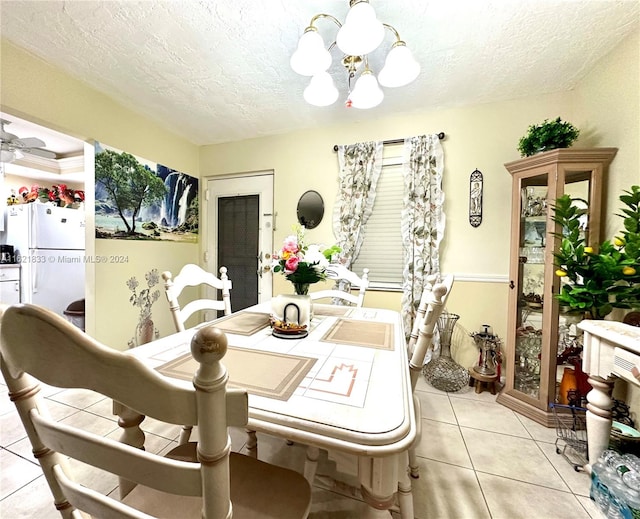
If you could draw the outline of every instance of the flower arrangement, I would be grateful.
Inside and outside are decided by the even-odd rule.
[[[60,206],[66,206],[78,202],[84,201],[84,191],[70,189],[64,184],[59,184],[57,185],[53,185],[51,189],[45,188],[41,188],[40,193],[40,198],[46,198],[48,201],[53,202]]]
[[[274,262],[273,273],[282,272],[288,281],[293,283],[296,294],[307,295],[309,285],[326,279],[326,270],[333,254],[340,252],[341,248],[335,245],[327,248],[322,248],[318,245],[305,245],[305,228],[299,225],[293,226],[296,233],[285,238],[282,249],[273,255]]]
[[[563,230],[561,246],[554,255],[557,276],[568,279],[556,296],[561,305],[567,306],[573,311],[583,314],[586,318],[597,319],[603,318],[615,308],[640,308],[640,186],[632,186],[630,190],[625,192],[619,198],[624,205],[622,209],[623,229],[612,241],[605,241],[596,249],[585,244],[584,235],[581,223],[588,210],[572,204],[574,200],[568,194],[556,199],[553,220],[562,226]]]
[[[29,203],[34,202],[39,199],[44,202],[52,202],[59,206],[68,206],[74,203],[84,202],[85,194],[83,190],[77,190],[69,189],[66,184],[61,184],[53,185],[51,189],[34,184],[29,189],[25,186],[20,187],[19,193],[24,203]]]
[[[546,120],[541,124],[529,126],[527,134],[520,139],[518,145],[518,150],[522,156],[530,156],[542,151],[559,148],[565,148],[570,147],[579,135],[579,130],[569,122],[563,121],[559,117],[552,121]]]

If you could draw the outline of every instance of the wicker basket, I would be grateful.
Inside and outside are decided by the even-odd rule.
[[[614,422],[611,429],[609,447],[623,454],[630,453],[640,457],[640,432],[626,425]]]

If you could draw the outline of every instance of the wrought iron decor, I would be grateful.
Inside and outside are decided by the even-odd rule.
[[[471,173],[470,178],[469,216],[469,222],[472,227],[478,227],[482,222],[482,209],[483,187],[483,174],[477,169]]]

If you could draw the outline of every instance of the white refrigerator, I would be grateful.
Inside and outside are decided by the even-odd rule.
[[[21,302],[41,305],[62,315],[70,303],[85,298],[85,216],[83,210],[57,207],[49,203],[31,203],[6,207],[5,230],[2,234],[2,243],[14,246],[16,261],[21,265]]]

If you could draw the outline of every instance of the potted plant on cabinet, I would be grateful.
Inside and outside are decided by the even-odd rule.
[[[547,120],[540,124],[529,126],[527,134],[520,139],[518,145],[518,150],[522,156],[530,156],[543,151],[560,148],[567,148],[571,146],[579,136],[579,130],[569,122],[563,121],[559,117],[551,121]]]

